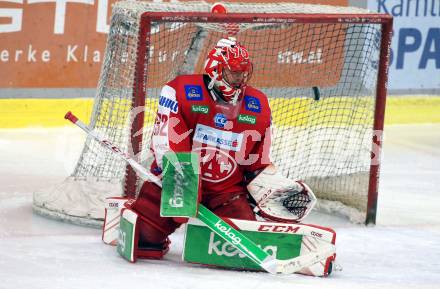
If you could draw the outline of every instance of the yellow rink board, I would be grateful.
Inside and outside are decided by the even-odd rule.
[[[63,118],[67,111],[73,111],[79,118],[88,122],[92,109],[93,103],[93,99],[83,99],[0,99],[0,128],[12,128],[35,127],[55,127],[68,125],[68,122]]]
[[[406,124],[429,123],[440,123],[440,96],[422,96],[418,97],[388,97],[385,116],[385,124]]]
[[[88,123],[93,106],[93,100],[82,98],[80,99],[0,99],[0,128],[48,127],[55,127],[69,125],[64,119],[64,115],[69,110],[73,112],[81,119]],[[404,124],[427,123],[440,123],[440,96],[406,96],[402,97],[390,96],[387,101],[387,105],[385,117],[385,124]],[[307,116],[313,106],[307,105],[310,100],[304,100],[292,99],[290,100],[282,100],[282,106],[294,110],[300,111],[302,116]],[[274,112],[274,120],[276,123],[278,115]],[[294,120],[297,126],[302,124],[298,120]],[[330,98],[326,102],[335,101]]]

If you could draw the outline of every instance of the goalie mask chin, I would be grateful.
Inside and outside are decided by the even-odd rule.
[[[297,181],[286,178],[280,174],[274,166],[270,165],[258,174],[249,184],[247,188],[251,196],[255,199],[260,215],[265,218],[270,220],[284,222],[299,222],[307,216],[313,208],[316,203],[316,198],[311,189],[306,184],[301,181]]]
[[[214,88],[219,91],[223,101],[229,104],[236,105],[243,97],[246,86],[252,75],[252,64],[249,58],[249,54],[246,48],[236,41],[234,37],[228,37],[230,38],[220,40],[215,47],[209,52],[206,60],[204,69],[211,79],[208,87],[210,90]],[[213,92],[211,94],[215,101],[218,101],[217,97]]]

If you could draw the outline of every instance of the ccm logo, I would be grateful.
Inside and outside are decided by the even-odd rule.
[[[320,238],[322,238],[322,234],[317,232],[312,231],[311,234],[313,236]]]
[[[288,225],[260,225],[257,231],[270,232],[289,233],[296,233],[299,229],[299,227]]]
[[[119,203],[115,202],[111,202],[110,204],[109,202],[109,207],[112,208],[118,208],[119,207]]]

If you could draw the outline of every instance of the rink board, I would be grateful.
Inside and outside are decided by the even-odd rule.
[[[59,99],[6,99],[0,99],[0,128],[48,127],[54,127],[65,126],[66,123],[63,117],[68,110],[74,111],[77,116],[88,121],[92,112],[93,102],[93,98]],[[385,118],[385,124],[431,123],[440,123],[440,115],[438,112],[440,109],[440,97],[432,96],[417,96],[405,97],[397,96],[395,97],[388,97]],[[291,101],[287,100],[287,105],[294,109],[302,106],[300,101],[295,104]],[[152,104],[151,109],[155,110],[157,104]]]

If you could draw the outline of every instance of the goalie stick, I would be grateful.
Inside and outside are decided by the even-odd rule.
[[[320,250],[300,256],[286,260],[279,260],[264,251],[251,240],[235,229],[200,203],[197,218],[209,227],[215,233],[226,241],[233,245],[244,254],[263,269],[272,274],[291,274],[297,272],[303,268],[314,264],[335,254],[335,247],[332,243]],[[151,173],[119,148],[90,128],[69,111],[66,113],[65,118],[75,124],[105,147],[118,155],[132,166],[143,180],[150,181],[162,187],[161,179]]]

